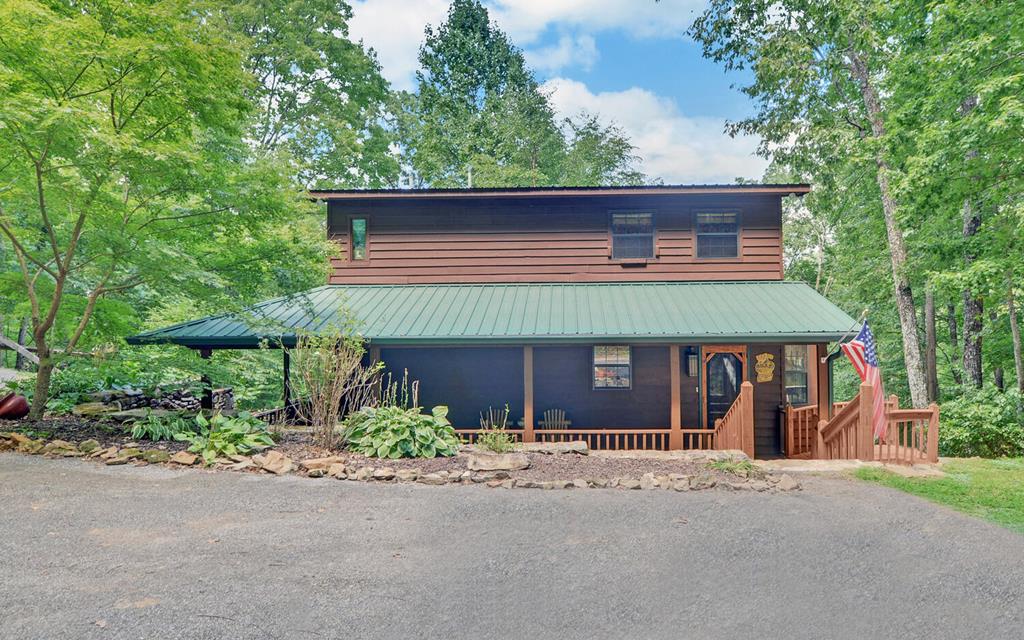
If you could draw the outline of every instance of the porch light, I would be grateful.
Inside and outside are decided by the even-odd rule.
[[[699,370],[699,360],[698,355],[693,348],[688,348],[687,351],[687,360],[686,360],[687,376],[692,377],[696,376]]]

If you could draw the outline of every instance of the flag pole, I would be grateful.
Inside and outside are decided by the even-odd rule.
[[[830,357],[839,351],[838,346],[858,328],[865,320],[869,310],[870,309],[866,307],[859,316],[853,327],[837,341],[837,349],[830,352],[820,358],[820,363],[825,363],[828,359]]]

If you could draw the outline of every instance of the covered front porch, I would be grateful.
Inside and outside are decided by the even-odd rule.
[[[594,449],[740,449],[752,457],[777,457],[788,453],[786,346],[804,348],[815,380],[811,401],[828,407],[827,343],[845,335],[856,322],[802,282],[771,282],[424,285],[336,285],[262,303],[239,313],[209,317],[128,338],[132,344],[173,343],[210,353],[215,349],[272,347],[283,349],[287,405],[288,354],[300,333],[316,333],[350,319],[368,345],[368,358],[383,361],[392,375],[419,380],[421,406],[447,405],[454,425],[469,441],[508,406],[502,421],[524,442],[554,442],[583,439]]]

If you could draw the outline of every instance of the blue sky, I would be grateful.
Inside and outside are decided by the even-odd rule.
[[[669,183],[731,182],[737,177],[759,179],[767,163],[752,154],[758,141],[748,138],[732,139],[723,133],[724,122],[751,114],[752,103],[733,84],[743,85],[748,79],[744,74],[726,74],[722,67],[702,58],[699,46],[684,35],[687,26],[703,7],[706,0],[529,0],[485,0],[492,17],[526,55],[560,114],[570,116],[584,110],[598,114],[607,122],[615,122],[629,134],[643,160],[642,170]],[[439,24],[446,15],[448,0],[354,0],[351,33],[377,52],[385,75],[396,88],[412,89],[418,49],[426,24]]]

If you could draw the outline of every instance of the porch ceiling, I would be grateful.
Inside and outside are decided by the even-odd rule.
[[[264,339],[293,346],[296,333],[321,331],[344,324],[347,313],[358,332],[376,344],[517,344],[619,342],[640,343],[691,342],[823,342],[837,340],[854,327],[856,321],[803,282],[771,281],[763,282],[563,283],[516,284],[332,285],[260,303],[236,313],[216,315],[128,337],[128,344],[170,343],[199,348],[255,348]]]

